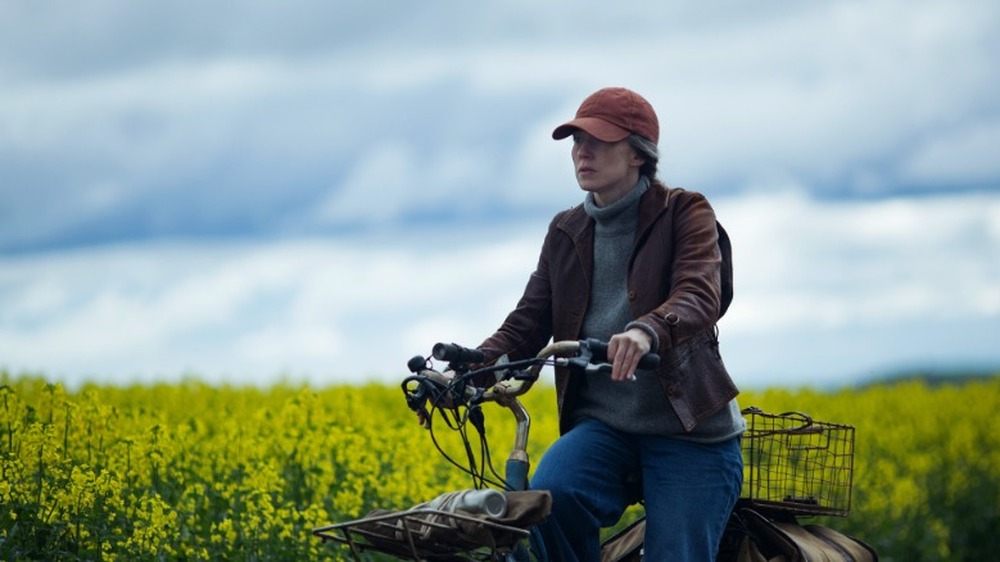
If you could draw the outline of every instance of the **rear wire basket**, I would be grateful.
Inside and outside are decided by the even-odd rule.
[[[853,479],[854,437],[854,426],[816,421],[806,414],[795,412],[769,414],[751,406],[742,412],[747,422],[747,429],[742,438],[744,465],[744,479],[741,497],[758,507],[778,509],[796,514],[847,516],[850,510]]]

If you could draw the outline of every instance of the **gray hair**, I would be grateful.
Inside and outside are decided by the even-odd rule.
[[[645,160],[644,164],[640,167],[640,175],[646,176],[651,180],[655,179],[659,157],[659,153],[657,145],[648,139],[639,135],[634,133],[630,133],[627,139],[631,147]]]

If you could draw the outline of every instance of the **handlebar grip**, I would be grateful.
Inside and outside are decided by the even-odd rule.
[[[462,346],[454,343],[438,343],[433,346],[432,353],[435,359],[455,363],[477,363],[485,361],[485,356],[480,350],[468,348]]]
[[[589,338],[585,341],[593,355],[592,362],[608,362],[607,352],[609,343],[593,338]],[[660,358],[658,354],[650,352],[642,356],[638,364],[638,369],[651,370],[655,369],[659,366]]]
[[[427,365],[427,359],[419,355],[418,355],[411,358],[407,363],[407,367],[410,372],[415,374],[421,372]]]

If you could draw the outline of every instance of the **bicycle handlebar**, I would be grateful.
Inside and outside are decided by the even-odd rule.
[[[438,343],[431,354],[438,360],[450,361],[445,373],[434,369],[429,358],[418,356],[412,358],[407,365],[412,374],[403,381],[402,386],[408,407],[416,413],[422,425],[434,434],[431,422],[435,411],[440,411],[449,428],[457,430],[462,434],[470,460],[469,468],[465,469],[478,483],[486,482],[482,466],[475,465],[464,428],[467,422],[477,429],[488,456],[483,413],[479,406],[484,402],[494,402],[511,411],[517,423],[514,442],[507,464],[507,476],[500,479],[508,489],[523,489],[527,485],[528,459],[527,447],[530,419],[527,411],[518,399],[532,387],[544,366],[565,367],[574,372],[589,374],[610,371],[611,365],[607,364],[608,343],[594,339],[553,342],[542,349],[534,358],[512,361],[502,357],[491,365],[473,367],[469,364],[481,364],[484,358],[482,352],[457,345]],[[653,369],[659,364],[659,356],[651,353],[644,355],[639,364],[641,369]],[[439,450],[456,466],[462,467],[438,446]]]
[[[426,360],[418,356],[411,359],[408,365],[411,371],[436,382],[440,387],[458,391],[451,394],[448,402],[491,401],[505,403],[527,392],[537,379],[541,369],[546,365],[562,366],[585,373],[610,372],[607,355],[609,343],[593,338],[583,340],[570,340],[554,342],[542,349],[535,358],[509,363],[498,362],[493,365],[471,370],[464,370],[451,379],[436,370],[427,367]],[[480,363],[486,358],[480,350],[467,348],[457,344],[439,343],[433,347],[432,354],[435,359],[447,361],[454,366],[465,366],[469,363]],[[639,369],[655,369],[659,364],[659,355],[647,352],[640,360]],[[477,388],[472,380],[477,377],[493,373],[496,382],[483,388]]]

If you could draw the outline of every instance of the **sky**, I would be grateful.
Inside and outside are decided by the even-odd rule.
[[[475,346],[496,329],[521,295],[552,215],[583,200],[572,173],[568,143],[551,140],[552,128],[571,118],[583,97],[604,86],[624,86],[638,91],[655,106],[661,125],[661,180],[706,194],[734,242],[735,302],[719,324],[723,358],[741,387],[849,385],[907,370],[1000,369],[1000,34],[1000,4],[992,1],[891,0],[781,3],[770,1],[671,3],[573,1],[397,2],[375,1],[201,2],[0,0],[0,370],[40,374],[68,385],[202,379],[213,383],[264,384],[290,380],[319,385],[400,381],[410,356],[427,355],[438,340]]]

